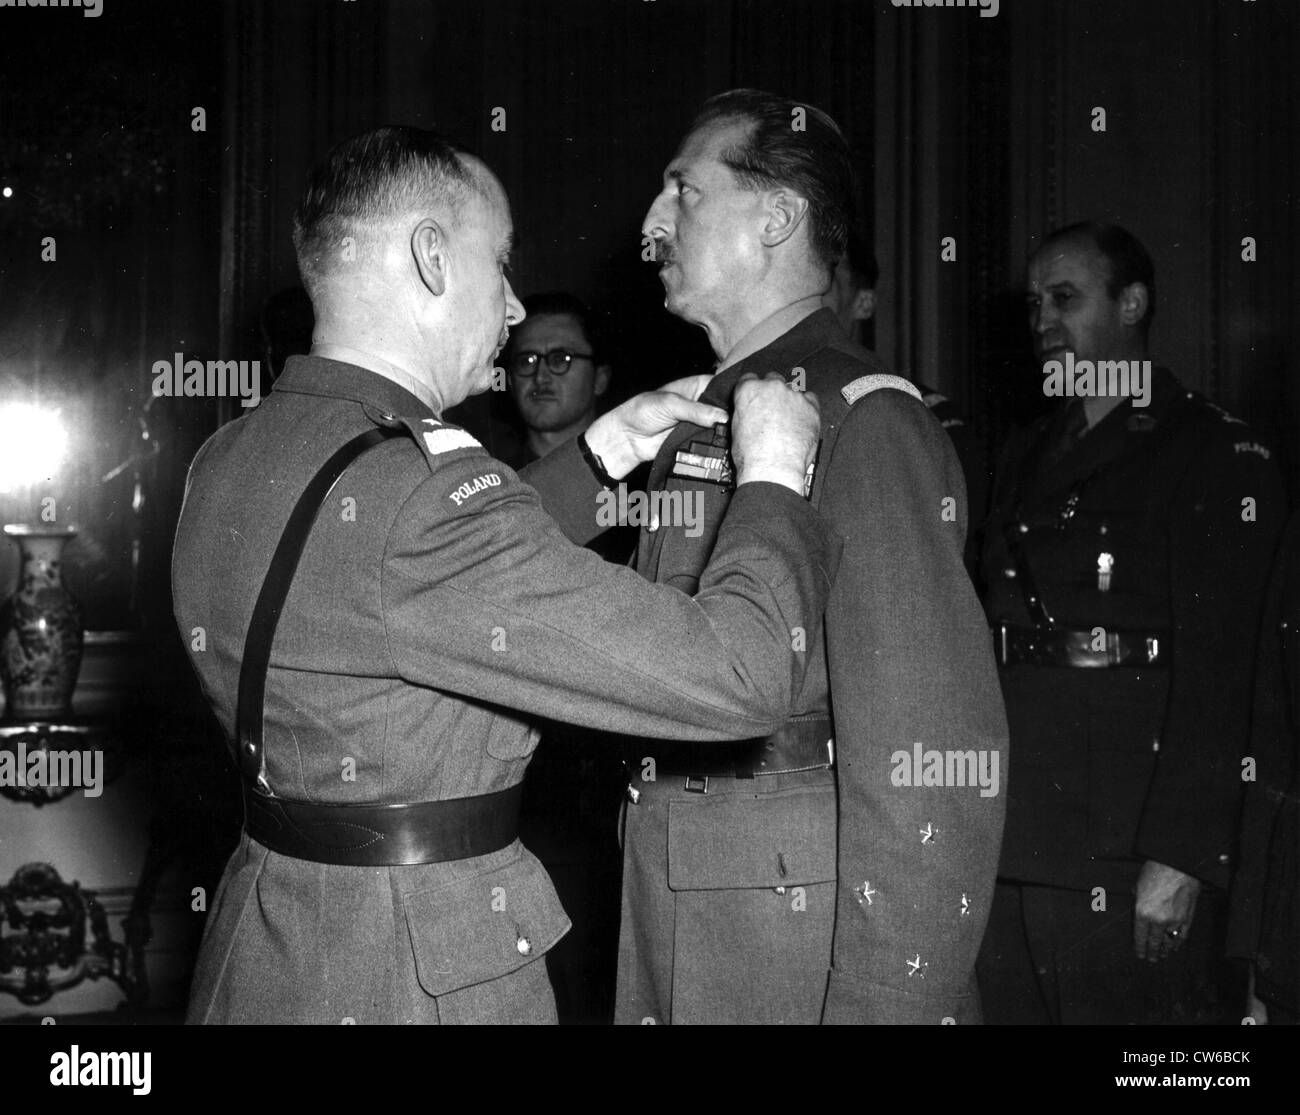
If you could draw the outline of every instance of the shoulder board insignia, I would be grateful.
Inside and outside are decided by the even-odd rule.
[[[1258,455],[1267,460],[1271,459],[1271,452],[1264,446],[1257,442],[1240,442],[1234,444],[1234,452],[1238,454],[1243,453],[1253,453]]]
[[[1246,425],[1244,420],[1237,418],[1222,408],[1207,399],[1202,398],[1201,401],[1203,405],[1217,414],[1225,423]]]
[[[482,448],[481,443],[466,431],[457,427],[447,426],[433,419],[423,419],[423,425],[431,428],[420,432],[430,455],[437,455],[463,449]]]
[[[947,397],[936,391],[929,391],[922,394],[922,400],[927,407],[933,408],[949,401]]]
[[[847,403],[851,406],[864,396],[881,389],[890,389],[902,391],[922,402],[921,392],[911,382],[896,375],[877,373],[860,377],[841,388],[841,393]]]

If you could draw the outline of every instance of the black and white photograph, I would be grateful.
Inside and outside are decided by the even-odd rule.
[[[169,1095],[276,1033],[310,1059],[354,1047],[420,1069],[423,1033],[300,1039],[288,1027],[581,1027],[614,1057],[656,1058],[625,1026],[860,1026],[882,1062],[915,1055],[918,1027],[956,1027],[927,1041],[937,1098],[961,1098],[961,1074],[1021,1041],[1005,1094],[1117,1096],[1250,1091],[1255,1102],[1297,1092],[1275,1032],[1300,1016],[1300,2],[1255,0],[0,0],[0,1034],[25,1034],[16,1094]]]

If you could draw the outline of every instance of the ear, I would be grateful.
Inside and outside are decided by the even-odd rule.
[[[595,370],[593,381],[593,392],[596,397],[600,397],[604,395],[608,387],[611,375],[611,367],[606,364],[601,364]]]
[[[808,200],[781,188],[767,194],[766,205],[767,216],[760,239],[762,244],[767,247],[774,247],[788,240],[796,231],[805,217],[808,207]]]
[[[1136,282],[1129,285],[1122,290],[1119,297],[1120,315],[1122,323],[1129,326],[1135,326],[1140,323],[1147,313],[1149,305],[1149,291],[1145,284],[1140,282]]]
[[[449,265],[445,232],[437,222],[430,218],[424,218],[411,233],[410,246],[416,269],[421,281],[431,294],[439,296],[445,292]]]
[[[855,295],[851,307],[851,321],[866,321],[873,317],[876,309],[876,295],[874,289],[861,289]]]

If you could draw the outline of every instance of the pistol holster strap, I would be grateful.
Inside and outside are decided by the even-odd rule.
[[[320,508],[346,468],[362,453],[394,437],[410,436],[404,428],[375,428],[357,436],[333,454],[311,480],[293,510],[274,553],[249,624],[240,671],[236,717],[236,762],[243,781],[246,832],[274,852],[316,862],[350,866],[394,866],[459,860],[488,854],[510,845],[516,837],[522,783],[491,794],[423,803],[332,804],[291,801],[273,796],[266,779],[263,745],[263,709],[268,666],[276,627],[303,550]]]

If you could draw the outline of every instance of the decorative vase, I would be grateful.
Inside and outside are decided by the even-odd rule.
[[[67,716],[82,657],[83,639],[81,608],[62,584],[61,555],[64,546],[76,533],[75,528],[51,528],[13,524],[4,526],[4,533],[17,543],[22,559],[17,591],[0,606],[0,671],[6,698],[6,715],[8,719],[34,720]]]

